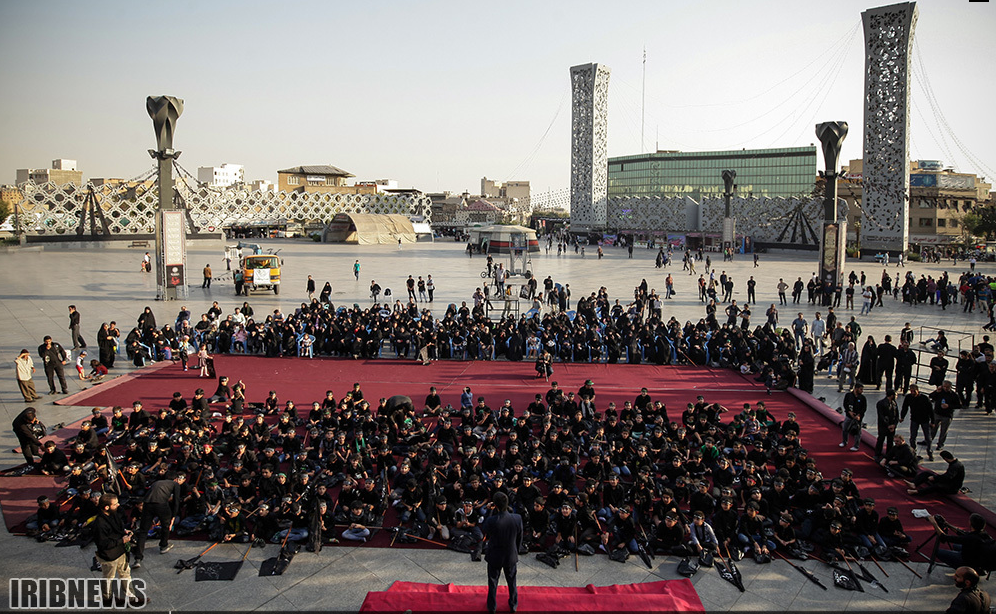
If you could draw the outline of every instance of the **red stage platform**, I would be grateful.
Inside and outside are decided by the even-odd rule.
[[[690,580],[677,580],[597,587],[590,584],[584,587],[552,587],[518,586],[518,612],[703,612],[704,607]],[[397,581],[386,592],[369,592],[361,607],[360,612],[471,612],[485,610],[487,586],[436,585]],[[497,598],[498,612],[507,611],[508,589],[500,584]]]

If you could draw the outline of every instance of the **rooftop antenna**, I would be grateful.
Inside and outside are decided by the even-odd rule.
[[[646,67],[646,49],[644,45],[643,52],[643,72],[641,96],[642,100],[641,119],[641,153],[645,153],[644,135],[645,133],[645,89]]]

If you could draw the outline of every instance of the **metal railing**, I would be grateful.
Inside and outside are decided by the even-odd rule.
[[[920,326],[917,342],[912,348],[916,353],[917,358],[913,378],[917,383],[928,381],[930,376],[930,361],[937,351],[933,345],[937,338],[939,333],[943,333],[947,341],[946,355],[951,355],[953,351],[956,360],[962,350],[971,351],[975,344],[975,334],[970,332],[927,326]],[[925,369],[926,375],[921,376],[921,367]],[[953,371],[953,365],[949,365],[949,372]],[[923,361],[926,353],[926,362]]]

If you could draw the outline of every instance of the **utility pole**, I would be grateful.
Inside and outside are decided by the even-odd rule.
[[[643,76],[642,80],[641,103],[641,153],[645,153],[644,134],[645,136],[645,93],[646,71],[646,49],[644,45],[643,52]]]

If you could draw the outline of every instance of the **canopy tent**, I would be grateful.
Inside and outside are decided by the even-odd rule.
[[[517,251],[526,251],[530,253],[538,253],[540,250],[535,231],[526,227],[511,225],[493,225],[469,229],[470,243],[482,253],[501,254],[511,254]]]
[[[413,222],[413,226],[418,242],[433,242],[434,238],[432,229],[430,224],[426,222]]]
[[[406,216],[399,214],[373,214],[339,213],[324,229],[322,242],[348,243],[363,245],[390,244],[398,244],[399,237],[403,243],[416,243],[416,234],[412,223]]]

